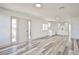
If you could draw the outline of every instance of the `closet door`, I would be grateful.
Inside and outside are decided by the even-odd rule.
[[[11,20],[10,22],[10,17],[2,15],[0,15],[0,48],[10,45],[10,24]]]

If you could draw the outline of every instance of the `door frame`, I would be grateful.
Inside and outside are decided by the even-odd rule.
[[[14,16],[11,16],[10,19],[10,44],[13,45],[20,43],[19,42],[18,33],[17,33],[18,29],[18,21],[17,23],[18,19],[18,18]],[[17,26],[16,31],[16,35],[17,35],[16,38],[16,42],[12,42],[12,19],[16,19],[16,28]]]

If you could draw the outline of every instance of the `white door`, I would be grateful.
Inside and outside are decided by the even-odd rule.
[[[31,42],[30,38],[31,40],[31,21],[26,19],[18,18],[12,18],[12,41],[11,39],[12,43],[13,44],[26,42],[27,43]]]
[[[18,38],[19,36],[18,40],[19,38],[19,43],[23,42],[27,42],[28,38],[27,35],[28,37],[27,32],[28,34],[27,24],[27,20],[25,19],[18,19],[18,36],[19,34]]]

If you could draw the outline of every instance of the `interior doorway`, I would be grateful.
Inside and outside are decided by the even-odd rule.
[[[29,43],[27,44],[31,45],[31,20],[29,20],[21,18],[16,18],[12,17],[11,20],[11,25],[12,23],[11,28],[11,44],[23,43],[24,42]]]

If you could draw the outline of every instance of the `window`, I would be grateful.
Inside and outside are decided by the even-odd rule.
[[[31,39],[31,21],[29,19],[28,24],[28,39]]]
[[[48,30],[48,24],[42,24],[42,30]]]
[[[16,42],[16,19],[13,18],[12,21],[12,42]]]
[[[52,27],[51,26],[51,23],[48,23],[48,28]]]

